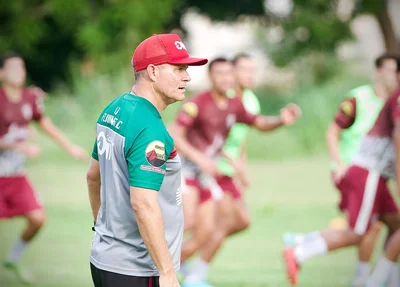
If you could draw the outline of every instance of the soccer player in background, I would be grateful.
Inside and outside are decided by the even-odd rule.
[[[209,63],[209,74],[212,86],[210,91],[203,92],[193,97],[183,105],[175,121],[170,127],[170,132],[175,140],[175,144],[182,159],[182,172],[186,188],[184,192],[184,206],[185,222],[189,223],[187,230],[192,230],[192,236],[183,244],[181,259],[182,263],[206,244],[213,247],[208,249],[207,254],[203,251],[200,257],[196,259],[192,268],[195,272],[188,275],[183,284],[187,286],[209,286],[205,281],[209,263],[214,256],[225,236],[220,236],[220,233],[215,233],[217,224],[216,220],[221,217],[216,216],[217,204],[224,196],[224,192],[217,182],[217,178],[219,173],[218,168],[217,157],[221,152],[232,125],[237,122],[244,123],[265,132],[271,131],[282,126],[293,124],[302,112],[297,105],[290,104],[282,109],[280,115],[270,117],[248,113],[243,106],[242,100],[238,97],[228,98],[227,91],[234,86],[233,67],[231,62],[224,58],[217,58]],[[200,205],[195,208],[198,199]],[[195,213],[189,212],[196,209]]]
[[[247,176],[247,165],[246,140],[250,127],[241,123],[235,123],[230,130],[229,135],[223,149],[223,153],[229,157],[229,161],[226,157],[220,157],[218,163],[218,167],[221,174],[217,179],[218,183],[224,191],[226,196],[224,196],[225,203],[223,205],[226,212],[227,212],[225,220],[230,220],[230,225],[227,234],[233,234],[244,230],[250,225],[250,214],[243,198],[243,190],[248,187],[249,183]],[[235,81],[234,96],[242,100],[245,110],[252,114],[261,114],[261,109],[260,102],[251,89],[254,85],[256,68],[255,63],[248,54],[239,54],[234,57],[233,61]]]
[[[71,143],[58,129],[49,118],[43,114],[43,100],[44,92],[38,88],[25,88],[26,72],[24,60],[18,54],[9,53],[2,56],[0,60],[0,79],[2,83],[0,90],[0,219],[7,219],[22,216],[28,223],[21,236],[9,252],[4,262],[4,267],[14,272],[23,282],[29,282],[33,279],[26,273],[21,271],[18,264],[22,256],[23,252],[42,227],[45,221],[45,213],[43,207],[27,177],[24,168],[25,158],[37,158],[40,153],[40,147],[36,144],[27,141],[30,123],[35,121],[42,130],[72,156],[77,159],[87,159],[87,153],[81,148]]]
[[[209,262],[220,248],[224,240],[227,236],[235,234],[244,230],[250,225],[250,213],[245,203],[243,196],[243,192],[249,185],[247,172],[246,138],[250,127],[242,123],[235,123],[230,130],[229,135],[222,151],[225,156],[219,156],[218,163],[219,174],[216,178],[218,184],[224,192],[222,199],[217,202],[217,214],[218,218],[212,240],[201,248],[200,252],[200,258],[206,258]],[[234,67],[233,71],[234,75],[234,89],[228,90],[227,93],[228,97],[237,97],[242,100],[245,110],[252,114],[260,114],[261,110],[260,104],[258,98],[250,89],[254,84],[256,67],[254,62],[248,54],[237,54],[232,61]],[[198,274],[198,269],[193,268],[188,276],[188,281],[196,277],[201,278]],[[189,268],[185,262],[184,270]]]
[[[375,59],[375,81],[374,85],[364,85],[350,91],[346,98],[342,102],[337,112],[334,120],[329,127],[326,134],[326,139],[329,152],[331,157],[332,179],[333,183],[337,187],[352,160],[359,150],[360,142],[362,138],[370,129],[373,125],[386,100],[394,91],[398,84],[396,77],[397,64],[395,56],[386,53]],[[370,260],[372,256],[374,246],[381,229],[381,224],[377,222],[372,226],[359,245],[359,259],[352,283],[352,287],[363,287],[370,273]],[[304,236],[289,233],[285,233],[283,237],[285,245],[292,245],[300,242],[304,240]],[[341,202],[338,207],[343,211],[343,206],[346,203]]]
[[[400,254],[400,230],[399,230],[390,237],[386,245],[385,251],[385,255],[380,258],[373,272],[367,282],[366,287],[381,287],[386,286],[391,287],[400,286],[400,282],[396,281],[400,276],[399,267],[397,264]],[[397,190],[400,191],[400,185],[398,184],[400,176],[400,140],[396,138],[393,139],[395,149],[396,157],[396,174]],[[397,60],[398,70],[397,75],[400,84],[400,58],[398,55]],[[400,132],[394,132],[393,135],[400,135]]]
[[[389,232],[388,237],[392,236],[400,227],[400,214],[388,188],[387,183],[390,178],[396,178],[397,187],[399,187],[400,174],[395,162],[396,154],[400,145],[400,105],[399,100],[400,90],[397,90],[385,103],[372,128],[361,141],[359,151],[354,157],[350,166],[338,185],[342,198],[342,209],[347,212],[349,228],[339,230],[329,229],[304,235],[304,240],[293,247],[285,247],[284,257],[289,278],[292,284],[296,284],[299,267],[309,259],[340,248],[360,244],[373,223],[379,220],[387,225]],[[390,277],[388,286],[400,286],[398,272],[396,276]],[[395,274],[396,270],[392,270],[391,274]]]

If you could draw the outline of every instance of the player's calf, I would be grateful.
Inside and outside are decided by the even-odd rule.
[[[216,227],[215,218],[215,202],[212,200],[208,200],[210,201],[205,202],[200,205],[196,214],[196,220],[195,225],[192,236],[183,244],[182,248],[181,257],[181,261],[184,262],[203,247],[208,241],[211,237]]]
[[[45,213],[43,209],[37,209],[33,211],[32,211],[25,215],[24,216],[26,219],[28,224],[24,232],[23,231],[22,239],[26,242],[28,242],[34,238],[34,237],[43,226],[45,223]]]
[[[371,269],[370,262],[375,244],[379,236],[379,234],[382,229],[382,223],[378,221],[372,224],[371,227],[363,238],[361,242],[358,247],[359,262],[357,264],[356,270],[353,277],[352,282],[352,287],[364,287],[367,281],[370,274]]]

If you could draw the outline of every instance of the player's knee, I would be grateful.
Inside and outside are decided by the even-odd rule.
[[[379,234],[381,231],[383,227],[381,222],[378,221],[371,225],[370,230],[369,229],[368,233],[375,235]]]
[[[43,210],[36,210],[28,215],[27,218],[28,221],[30,225],[34,227],[36,229],[40,229],[45,223],[46,218],[45,214]]]
[[[249,213],[247,209],[243,209],[243,207],[240,207],[240,209],[238,209],[238,213],[237,222],[234,222],[235,226],[236,225],[234,229],[236,229],[238,232],[243,231],[249,228],[251,224],[251,218]]]
[[[240,222],[240,231],[243,231],[249,228],[251,224],[251,220],[250,216],[246,214],[246,215],[241,217]]]

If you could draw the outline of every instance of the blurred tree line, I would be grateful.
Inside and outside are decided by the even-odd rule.
[[[269,1],[255,0],[232,1],[226,0],[213,1],[201,0],[155,0],[151,1],[141,0],[70,0],[66,1],[54,0],[14,0],[0,2],[0,52],[11,50],[21,53],[26,60],[30,78],[36,84],[47,89],[59,81],[68,81],[72,63],[78,63],[88,72],[95,66],[97,70],[109,72],[127,66],[135,46],[144,38],[154,33],[166,32],[174,28],[181,28],[180,18],[189,9],[194,9],[217,21],[235,21],[242,15],[254,16],[265,25],[271,27],[280,27],[283,33],[279,42],[267,45],[268,54],[278,66],[284,66],[303,56],[311,54],[333,54],[338,44],[353,37],[349,25],[352,19],[358,15],[366,13],[376,16],[384,36],[387,49],[391,51],[398,51],[400,46],[395,34],[388,12],[388,0],[354,0],[349,14],[344,16],[338,13],[339,0],[292,0],[289,13],[283,14],[275,13],[268,5]]]

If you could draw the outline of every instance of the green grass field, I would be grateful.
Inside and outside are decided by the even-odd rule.
[[[261,286],[289,286],[286,280],[283,266],[280,255],[281,249],[280,234],[285,231],[309,231],[325,227],[332,218],[338,215],[335,206],[337,194],[329,184],[327,157],[317,157],[281,162],[254,162],[249,166],[252,185],[246,196],[253,218],[253,223],[250,230],[227,241],[212,266],[209,281],[216,286],[256,287]],[[48,214],[47,225],[25,254],[22,262],[37,278],[37,286],[92,286],[91,282],[88,262],[92,233],[92,220],[85,183],[85,174],[87,163],[76,162],[59,152],[57,148],[45,141],[46,154],[41,158],[28,164],[28,168],[31,180],[41,196]],[[349,286],[356,260],[354,249],[346,249],[322,258],[318,258],[308,262],[302,269],[299,286],[310,287],[315,286]],[[23,227],[23,220],[0,221],[1,242],[0,249],[0,257],[3,258]],[[13,277],[0,267],[0,286],[14,287],[21,286]]]

